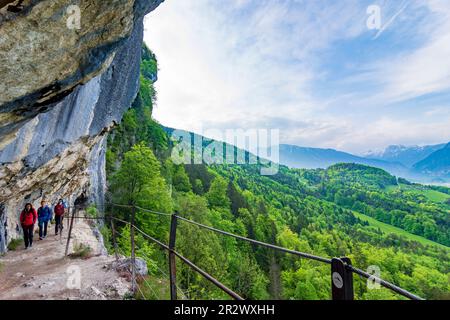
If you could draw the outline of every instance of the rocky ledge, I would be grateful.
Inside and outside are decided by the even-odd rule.
[[[84,194],[101,206],[105,184],[105,152],[106,134],[112,126],[120,121],[125,110],[130,106],[138,91],[144,15],[155,9],[164,0],[31,0],[15,1],[1,0],[0,5],[0,73],[2,77],[0,84],[0,252],[5,252],[8,241],[19,236],[18,215],[26,202],[33,202],[36,206],[43,197],[52,202],[61,197],[73,202],[79,195]],[[72,23],[78,18],[79,25]]]

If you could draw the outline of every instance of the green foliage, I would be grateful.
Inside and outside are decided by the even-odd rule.
[[[92,255],[92,248],[88,245],[86,245],[82,243],[76,243],[74,246],[74,251],[70,254],[69,255],[70,258],[75,259],[89,259]]]
[[[230,201],[227,195],[227,190],[228,184],[226,180],[221,177],[216,177],[211,184],[210,188],[206,195],[208,202],[211,207],[218,207],[229,208],[230,206]]]
[[[98,212],[97,208],[93,205],[90,205],[86,210],[86,216],[92,218],[94,218],[98,217]]]
[[[158,256],[154,244],[149,242],[141,233],[135,231],[135,249],[136,247],[135,255],[140,258],[144,260],[147,264],[149,274],[158,274],[157,262]],[[118,232],[119,235],[117,239],[117,243],[119,248],[119,254],[127,256],[131,256],[130,228],[129,225],[124,225]]]
[[[153,196],[162,198],[161,200],[155,199],[152,202],[154,209],[167,209],[165,203],[170,202],[167,192],[167,188],[163,179],[160,174],[160,164],[154,155],[151,149],[142,144],[137,144],[129,151],[125,155],[120,167],[111,178],[111,189],[114,199],[125,204],[139,204],[144,205],[148,203],[148,198]]]
[[[159,277],[151,276],[146,276],[144,277],[139,277],[137,280],[139,288],[136,293],[135,298],[137,300],[170,300],[170,283],[167,279],[163,279]]]
[[[9,251],[14,251],[18,249],[23,243],[23,239],[19,238],[20,239],[11,239],[11,240],[7,247]]]
[[[238,187],[236,187],[235,183],[234,183],[230,181],[228,184],[227,191],[227,196],[230,200],[231,204],[231,210],[234,215],[238,215],[240,209],[247,208],[248,208],[248,205],[245,198],[240,191]]]
[[[158,69],[156,56],[152,53],[150,49],[144,44],[143,43],[142,50],[142,57],[141,70],[141,74],[145,77],[149,79],[154,79],[156,76]]]
[[[212,182],[215,176],[209,172],[207,167],[203,164],[193,164],[191,165],[186,165],[185,168],[187,174],[188,174],[191,186],[193,187],[193,191],[197,194],[202,195],[206,193],[210,188]]]
[[[214,170],[227,179],[237,181],[245,188],[243,192],[251,212],[246,209],[239,209],[240,218],[246,223],[248,236],[271,243],[278,243],[285,247],[324,256],[350,256],[358,267],[364,268],[370,265],[381,265],[384,272],[383,277],[417,293],[420,283],[408,282],[399,282],[402,276],[427,261],[429,270],[435,270],[438,274],[445,275],[450,268],[448,247],[435,245],[432,241],[418,243],[411,234],[395,232],[395,228],[384,234],[382,230],[371,228],[367,222],[356,218],[352,211],[341,208],[339,201],[337,205],[328,200],[335,201],[334,196],[327,196],[323,190],[333,190],[335,182],[340,184],[344,190],[350,185],[342,176],[348,176],[352,180],[357,181],[358,177],[354,177],[350,166],[347,173],[341,173],[341,178],[331,179],[326,170],[292,170],[282,167],[278,175],[270,177],[259,176],[255,168],[228,165],[214,167]],[[282,270],[282,297],[300,299],[323,299],[329,296],[327,270],[320,271],[321,266],[302,261],[301,263],[290,257],[286,257],[281,260]],[[366,175],[359,173],[359,182],[367,185],[356,188],[352,193],[364,191],[370,188],[378,193],[386,193],[383,189],[387,182],[394,181],[383,172],[381,179],[374,176],[375,170],[369,169],[368,182],[360,177]],[[424,292],[424,297],[443,298],[448,286],[436,280],[433,292],[429,291]],[[373,293],[366,294],[367,289],[364,285],[356,294],[357,299],[376,297]],[[357,202],[352,199],[345,205],[366,207],[367,201],[362,198]],[[259,263],[263,266],[268,257],[266,255]],[[410,264],[409,269],[404,267],[406,258]],[[391,254],[392,247],[396,249],[397,254]],[[299,289],[296,283],[297,279],[301,279]],[[386,196],[385,201],[396,201]]]
[[[368,291],[363,294],[362,299],[363,300],[398,300],[399,298],[396,294],[389,290],[384,288],[379,288],[381,289],[373,289]]]
[[[168,156],[170,152],[170,142],[163,128],[150,118],[156,95],[152,84],[157,68],[156,59],[149,49],[143,48],[143,62],[141,68],[141,89],[131,109],[108,139],[107,170],[111,196],[114,201],[168,213],[176,211],[184,217],[226,231],[292,249],[325,257],[348,256],[356,267],[363,269],[376,264],[381,270],[381,277],[427,299],[449,299],[450,241],[449,204],[444,203],[450,189],[442,187],[420,186],[392,176],[383,170],[355,164],[337,164],[327,169],[311,170],[290,169],[281,166],[278,175],[261,177],[258,166],[242,165],[175,165]],[[250,299],[331,299],[329,265],[276,252],[232,238],[223,236],[180,221],[177,230],[177,251],[244,297]],[[136,255],[146,261],[149,267],[149,276],[144,279],[150,281],[156,292],[150,292],[144,282],[140,281],[144,296],[138,295],[138,299],[168,299],[168,283],[159,270],[167,270],[167,257],[137,231],[136,238]],[[185,292],[188,299],[229,299],[227,295],[178,260],[177,265],[178,286]],[[169,217],[154,215],[137,208],[136,215],[137,226],[149,235],[167,243],[170,221]],[[404,299],[386,289],[369,290],[365,281],[355,277],[355,299]],[[118,224],[118,245],[122,254],[130,255],[130,230],[127,225]],[[110,209],[115,215],[128,220],[131,212],[127,209]]]
[[[404,230],[396,227],[392,225],[381,222],[375,219],[365,215],[358,212],[353,212],[354,215],[363,221],[367,221],[371,227],[373,226],[387,234],[393,234],[397,235],[402,236],[412,241],[416,241],[424,245],[431,245],[438,246],[445,249],[448,247],[439,244],[427,239],[420,236],[415,235]]]
[[[367,187],[374,188],[385,188],[392,185],[397,185],[397,181],[396,178],[385,171],[381,169],[358,164],[348,163],[344,163],[331,166],[326,170],[326,176],[331,179],[361,184]]]
[[[144,75],[141,75],[140,82],[140,91],[139,93],[143,103],[145,107],[146,106],[152,107],[154,102],[154,90],[152,82],[144,77]],[[149,110],[152,111],[152,109]]]
[[[117,160],[117,154],[111,149],[108,148],[106,152],[105,159],[106,157],[106,172],[109,174],[115,171]]]
[[[110,178],[110,184],[111,198],[115,203],[131,205],[136,205],[142,208],[163,212],[171,212],[172,207],[172,203],[167,185],[160,172],[161,166],[151,149],[142,144],[137,144],[129,152],[125,153],[123,162],[120,167]],[[138,209],[136,213],[136,221],[137,225],[145,230],[151,230],[150,235],[165,236],[165,231],[159,227],[163,221],[156,216]],[[115,214],[122,217],[128,217],[130,213],[129,209],[125,213],[121,210]]]
[[[144,45],[142,49],[143,59],[141,65],[140,88],[138,95],[132,105],[131,109],[124,114],[122,121],[108,137],[108,147],[106,155],[106,171],[109,176],[115,171],[122,160],[125,153],[131,150],[132,146],[138,143],[143,142],[152,149],[154,153],[163,155],[168,146],[168,139],[162,127],[150,117],[156,100],[156,93],[154,89],[153,83],[157,77],[157,63],[155,55]]]
[[[323,266],[314,266],[310,265],[309,268],[301,268],[293,272],[284,272],[282,278],[285,289],[284,295],[290,299],[303,300],[329,300],[331,296],[330,293],[330,288],[329,279],[323,277],[323,274],[330,270]]]
[[[424,237],[432,241],[448,246],[450,245],[450,219],[447,209],[443,206],[443,202],[447,195],[424,186],[414,185],[398,185],[395,178],[382,170],[360,165],[335,165],[323,171],[315,171],[319,178],[315,179],[315,184],[322,197],[344,207],[364,214],[384,223],[391,224],[410,233]],[[301,174],[305,171],[297,171]]]
[[[112,241],[112,231],[105,225],[103,225],[100,229],[100,233],[101,233],[103,238],[103,242],[108,253],[110,254],[114,254],[114,249]]]
[[[179,191],[186,192],[188,192],[192,190],[188,175],[187,175],[183,165],[178,165],[173,167],[172,183],[174,188]]]

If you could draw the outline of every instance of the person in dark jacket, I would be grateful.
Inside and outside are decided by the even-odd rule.
[[[65,210],[65,206],[64,203],[62,199],[59,199],[58,204],[54,207],[55,219],[55,234],[58,235],[59,229],[60,225],[62,230],[62,224]]]
[[[47,237],[47,232],[48,222],[51,221],[52,217],[52,210],[47,206],[45,201],[43,199],[41,202],[41,206],[38,210],[37,212],[38,216],[39,234],[39,239],[42,240]]]
[[[37,213],[35,209],[33,207],[31,203],[27,203],[24,209],[21,213],[20,218],[20,222],[23,230],[24,236],[25,245],[25,249],[31,248],[33,243],[33,236],[34,226],[37,220]]]

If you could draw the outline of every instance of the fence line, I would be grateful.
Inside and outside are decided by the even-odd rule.
[[[112,202],[108,202],[106,203],[116,207],[119,207],[132,209],[134,207],[140,210],[151,213],[164,216],[170,216],[173,214],[168,213],[160,212],[144,208],[140,207],[136,205],[127,205],[117,204]]]
[[[126,266],[128,267],[125,267],[125,270],[129,273],[132,278],[133,276],[131,269],[130,271],[129,268],[130,266]],[[137,286],[138,291],[139,291],[144,299],[146,299],[145,295],[144,294],[140,288],[140,286]],[[126,256],[123,251],[124,250],[118,249],[122,252],[123,256],[125,256],[126,258]],[[152,291],[154,290],[149,286]],[[156,298],[156,293],[155,296]]]
[[[170,276],[162,270],[159,266],[155,264],[155,266],[164,276],[168,278]],[[141,256],[142,256],[148,259],[149,260],[151,260],[145,253],[141,252],[136,255]],[[186,299],[186,295],[181,288],[177,286],[178,291],[182,294],[185,299]],[[121,253],[124,257],[128,257],[127,256],[122,249],[118,247],[117,250],[121,252]],[[116,218],[113,219],[126,223],[126,221]],[[150,286],[147,281],[145,281],[145,277],[143,280],[149,285]],[[123,236],[123,234],[121,234],[119,235]],[[153,290],[151,287],[150,289],[153,291]],[[118,257],[115,259],[118,260]],[[156,293],[155,296],[157,296]],[[137,230],[137,227],[136,228]]]
[[[169,252],[171,252],[175,255],[186,264],[220,289],[236,300],[243,300],[243,298],[216,279],[205,271],[183,256],[160,241],[149,235],[144,232],[135,226],[134,228],[146,238],[152,241],[157,244],[163,249]],[[121,219],[113,217],[113,219],[127,224],[131,227],[130,223]],[[171,285],[174,285],[173,281]]]
[[[169,246],[142,231],[133,223],[111,216],[111,219],[130,225],[130,229],[135,230],[140,233],[146,238],[157,244],[163,249],[169,252],[169,262],[171,289],[171,298],[176,300],[176,275],[175,266],[170,257],[176,257],[230,296],[235,299],[242,300],[241,296],[230,289],[175,250],[175,241],[177,225],[177,221],[180,220],[210,231],[275,250],[304,258],[317,261],[331,265],[331,278],[332,296],[333,300],[353,300],[354,296],[353,289],[353,273],[365,278],[375,280],[382,286],[396,293],[413,300],[423,300],[422,298],[403,289],[391,283],[357,268],[353,266],[350,259],[346,257],[336,258],[331,259],[289,249],[245,237],[238,235],[193,221],[175,214],[164,213],[131,205],[123,205],[112,203],[107,203],[113,206],[133,209],[133,213],[137,209],[142,211],[164,216],[171,216],[171,221]],[[134,249],[134,241],[132,240],[132,249]]]
[[[310,254],[297,251],[285,248],[271,244],[266,243],[256,240],[241,236],[225,231],[196,222],[182,217],[178,215],[176,215],[178,219],[182,220],[189,223],[211,231],[232,237],[255,244],[273,249],[279,251],[299,256],[305,258],[318,261],[325,263],[331,264],[331,259],[321,257]]]
[[[154,266],[156,267],[163,276],[170,280],[170,276],[165,272],[156,264]],[[187,297],[183,290],[177,285],[176,286],[177,290],[181,293],[185,300]],[[149,260],[151,260],[151,258],[146,255],[147,254],[140,252],[142,253],[138,253],[143,256]]]
[[[391,290],[412,300],[424,300],[424,299],[407,291],[407,290],[401,288],[374,275],[368,273],[351,265],[347,265],[347,268],[352,272],[361,276],[367,279],[372,279],[378,282],[384,287]]]

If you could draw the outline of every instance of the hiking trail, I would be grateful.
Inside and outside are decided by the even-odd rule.
[[[0,258],[0,300],[6,299],[23,300],[50,299],[67,300],[87,300],[122,299],[129,292],[130,282],[111,267],[115,257],[107,255],[100,236],[98,230],[89,222],[82,219],[75,219],[69,249],[69,256],[80,244],[91,247],[91,253],[85,258],[64,257],[68,233],[67,221],[66,219],[61,242],[59,235],[55,236],[54,225],[49,225],[47,238],[39,241],[39,236],[36,232],[38,228],[35,228],[33,245],[31,249],[25,250],[22,242],[15,251],[10,251]],[[76,273],[82,275],[77,283]]]

